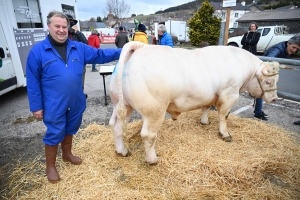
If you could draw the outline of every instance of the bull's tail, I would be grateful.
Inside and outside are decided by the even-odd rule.
[[[118,64],[117,78],[118,90],[118,94],[119,100],[116,106],[117,111],[119,120],[122,126],[123,134],[125,134],[127,130],[126,121],[125,123],[126,118],[127,110],[124,104],[123,92],[122,85],[122,78],[124,66],[125,63],[129,58],[134,51],[140,48],[142,48],[146,45],[144,43],[133,41],[134,42],[130,42],[125,45],[124,46],[121,53]]]

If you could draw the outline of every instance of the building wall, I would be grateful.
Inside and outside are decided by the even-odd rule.
[[[229,28],[233,28],[232,27],[236,28],[235,23],[237,19],[238,19],[246,13],[250,11],[244,10],[231,10],[230,13]],[[216,10],[214,14],[222,20],[222,22],[226,22],[226,10]]]
[[[300,19],[296,21],[261,21],[257,22],[258,26],[268,26],[283,25],[287,26],[288,30],[288,32],[292,34],[295,33],[300,33],[300,28],[299,23],[300,25]],[[238,25],[238,27],[247,27],[252,22],[239,22]]]

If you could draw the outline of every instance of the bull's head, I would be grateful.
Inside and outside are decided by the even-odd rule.
[[[266,103],[270,103],[274,102],[277,98],[277,87],[276,85],[278,81],[279,77],[278,72],[279,72],[280,64],[277,62],[263,62],[262,65],[263,69],[261,71],[257,71],[256,76],[253,80],[251,80],[249,87],[249,94],[257,98],[263,98]]]

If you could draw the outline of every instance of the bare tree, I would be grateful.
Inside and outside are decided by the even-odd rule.
[[[127,17],[130,10],[130,5],[128,4],[123,0],[107,0],[105,10],[104,8],[103,12],[106,17],[110,12],[114,17],[115,22],[113,26],[113,28],[116,24],[120,24],[121,20],[126,17]]]

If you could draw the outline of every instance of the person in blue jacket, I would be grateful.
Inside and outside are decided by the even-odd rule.
[[[167,33],[165,25],[161,24],[159,25],[158,26],[158,31],[159,45],[164,45],[169,46],[173,48],[174,47],[173,42],[172,36],[168,33]]]
[[[119,59],[121,49],[97,49],[80,42],[71,41],[68,37],[68,28],[70,24],[67,16],[61,12],[57,11],[51,11],[47,17],[47,22],[49,34],[44,40],[33,46],[28,55],[26,68],[27,86],[28,95],[30,110],[35,118],[43,121],[47,129],[43,141],[45,145],[46,168],[46,172],[49,182],[54,183],[58,182],[60,178],[55,166],[57,152],[59,143],[61,143],[62,155],[62,159],[67,162],[77,165],[82,163],[82,159],[73,155],[71,151],[73,135],[77,132],[81,124],[83,113],[86,107],[86,99],[83,92],[82,79],[85,64],[101,64],[113,61]]]
[[[300,49],[300,36],[298,35],[299,36],[295,36],[291,37],[288,41],[281,42],[272,46],[265,52],[263,56],[272,57],[283,58],[287,58],[291,55],[297,53]],[[300,125],[300,121],[297,121],[293,123],[296,125]]]

